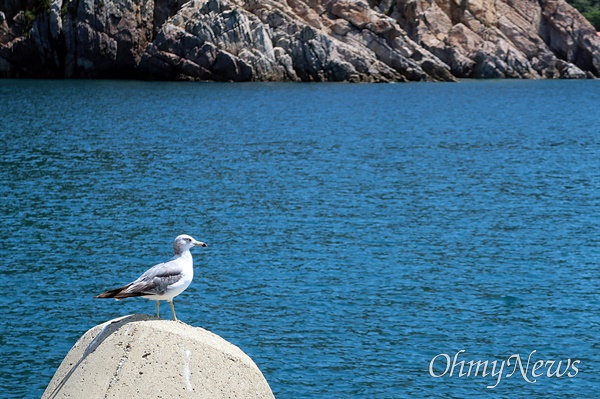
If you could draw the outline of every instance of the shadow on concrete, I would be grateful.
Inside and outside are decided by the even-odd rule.
[[[132,322],[151,320],[155,320],[155,318],[151,316],[138,314],[139,315],[129,315],[112,321],[105,325],[87,347],[78,361],[73,366],[48,397],[51,399],[55,398],[82,362],[99,347],[101,343],[107,339],[111,335],[125,325]]]

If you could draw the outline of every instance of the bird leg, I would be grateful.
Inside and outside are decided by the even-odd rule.
[[[156,313],[157,319],[160,319],[159,312],[159,302],[157,299],[156,304]]]
[[[178,320],[176,316],[176,315],[175,311],[174,306],[172,299],[171,301],[169,301],[173,316],[173,320],[176,321]]]

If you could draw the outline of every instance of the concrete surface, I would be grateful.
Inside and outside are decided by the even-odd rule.
[[[208,398],[212,399],[225,398],[275,398],[266,380],[254,362],[237,347],[211,332],[179,322],[155,319],[146,315],[131,315],[109,321],[91,329],[82,336],[65,357],[44,393],[41,399],[68,398]]]

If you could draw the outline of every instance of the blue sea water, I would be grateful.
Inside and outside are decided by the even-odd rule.
[[[595,398],[600,389],[600,192],[600,81],[488,81],[375,85],[341,84],[229,84],[114,81],[54,81],[0,80],[0,359],[0,398],[38,398],[71,346],[87,329],[120,315],[154,312],[154,303],[139,298],[117,302],[93,299],[94,295],[134,279],[148,267],[170,257],[173,237],[184,232],[209,243],[209,249],[195,249],[196,278],[188,290],[174,301],[181,321],[206,328],[239,346],[259,365],[277,398],[410,398],[414,397]],[[467,374],[469,360],[506,365],[499,383],[494,375]],[[533,363],[543,362],[533,377]],[[526,369],[522,375],[516,357]]]

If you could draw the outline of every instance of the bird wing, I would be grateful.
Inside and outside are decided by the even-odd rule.
[[[179,261],[175,258],[166,262],[155,265],[144,273],[123,291],[126,294],[140,295],[149,294],[164,294],[166,291],[168,286],[180,280],[183,276],[183,267]]]

